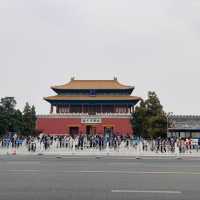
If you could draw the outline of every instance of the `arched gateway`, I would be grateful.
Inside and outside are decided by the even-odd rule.
[[[63,85],[50,87],[50,88],[58,94],[55,96],[44,97],[44,99],[51,104],[50,114],[46,115],[39,115],[37,118],[37,129],[41,130],[44,133],[52,135],[62,135],[69,134],[73,135],[80,134],[108,134],[129,135],[133,134],[132,126],[130,120],[132,111],[134,113],[134,107],[141,98],[131,95],[135,87],[130,86],[126,86],[119,83],[115,77],[114,80],[75,80],[73,77],[70,82]]]

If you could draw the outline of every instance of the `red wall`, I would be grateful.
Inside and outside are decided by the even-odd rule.
[[[85,133],[86,131],[86,125],[88,124],[82,124],[80,119],[66,118],[39,118],[37,119],[36,128],[40,130],[44,133],[49,134],[61,135],[65,134],[69,134],[69,127],[78,126],[79,128],[79,132],[81,133]],[[111,125],[114,129],[114,133],[126,135],[130,135],[133,133],[132,126],[130,122],[130,119],[126,119],[122,118],[123,119],[114,118],[116,119],[108,118],[103,118],[101,124],[94,124],[92,125],[96,127],[96,132],[99,134],[103,134],[104,132],[104,127],[107,126],[111,127]]]

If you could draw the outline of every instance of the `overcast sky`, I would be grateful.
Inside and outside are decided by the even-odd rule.
[[[133,95],[140,96],[145,99],[148,91],[156,91],[166,111],[176,114],[200,114],[200,91],[199,87],[200,67],[200,0],[0,0],[0,97],[15,96],[18,103],[18,108],[22,109],[26,101],[35,105],[38,113],[49,113],[49,104],[42,99],[45,96],[54,95],[49,86],[67,83],[72,75],[77,79],[112,79],[116,75],[119,81],[125,84],[136,86]]]

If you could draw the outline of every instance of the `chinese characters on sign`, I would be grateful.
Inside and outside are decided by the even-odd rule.
[[[101,118],[82,118],[81,121],[81,123],[101,123]]]

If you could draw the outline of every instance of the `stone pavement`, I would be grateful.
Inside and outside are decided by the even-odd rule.
[[[17,148],[19,149],[11,148],[4,148],[0,149],[0,155],[48,155],[67,156],[73,156],[71,155],[78,156],[121,156],[130,157],[130,156],[138,158],[143,157],[195,157],[200,158],[200,152],[195,151],[184,153],[180,153],[177,151],[174,153],[169,152],[165,153],[158,152],[158,153],[150,151],[141,151],[133,149],[118,149],[120,150],[108,149],[101,150],[95,149],[89,149],[79,150],[62,148],[45,150],[38,150],[35,152],[30,152],[25,148]]]

